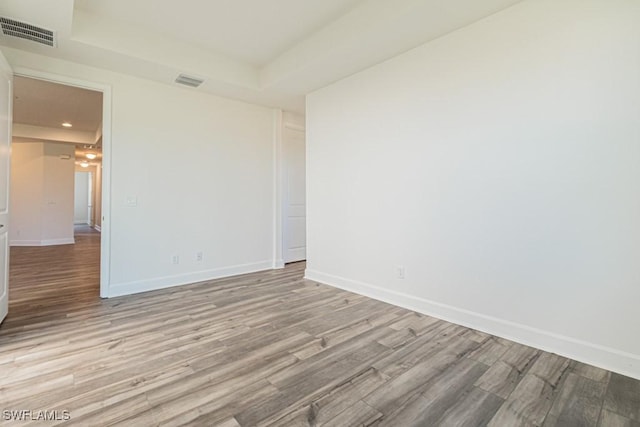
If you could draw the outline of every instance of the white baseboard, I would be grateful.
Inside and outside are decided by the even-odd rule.
[[[267,270],[273,269],[273,260],[259,262],[226,267],[215,269],[162,277],[151,279],[111,285],[108,288],[106,297],[108,298],[127,295],[172,287],[210,280]]]
[[[633,354],[577,339],[498,318],[417,297],[368,284],[308,269],[305,272],[305,278],[372,298],[460,325],[566,357],[591,365],[596,366],[634,378],[640,379],[640,355]]]
[[[101,226],[99,225],[94,225],[93,227],[96,231],[101,232]]]
[[[42,246],[42,241],[40,240],[10,240],[9,245],[12,246]]]
[[[58,245],[75,244],[74,238],[62,238],[60,239],[33,240],[11,240],[9,244],[11,246],[49,246]]]
[[[285,267],[285,263],[283,259],[277,259],[279,260],[275,260],[272,268],[277,269],[281,269]]]

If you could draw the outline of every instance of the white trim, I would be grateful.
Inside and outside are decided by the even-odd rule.
[[[108,298],[127,295],[194,283],[261,271],[272,269],[273,260],[269,260],[260,262],[233,266],[176,275],[160,277],[152,279],[131,282],[112,285],[109,289]]]
[[[61,238],[59,239],[32,240],[14,240],[10,241],[10,246],[51,246],[58,245],[75,244],[74,238]]]
[[[94,225],[93,227],[96,231],[101,232],[101,226],[99,225]]]
[[[284,183],[282,169],[282,126],[283,114],[282,110],[274,109],[273,132],[273,213],[274,217],[273,228],[273,261],[272,268],[281,268],[285,265],[282,260],[283,256],[284,238],[283,232],[284,226],[283,221],[284,221],[282,205]],[[282,267],[279,266],[281,261]]]
[[[109,220],[111,212],[110,208],[111,188],[111,156],[112,90],[110,85],[101,83],[93,82],[62,75],[17,66],[14,70],[14,75],[22,76],[77,87],[103,92],[102,144],[102,216],[101,227],[102,231],[101,242],[100,285],[100,297],[108,297],[110,282],[110,265],[111,233]]]
[[[447,321],[474,329],[576,360],[640,380],[640,355],[633,354],[577,339],[498,318],[409,295],[361,282],[308,269],[305,272],[305,278],[362,295]]]

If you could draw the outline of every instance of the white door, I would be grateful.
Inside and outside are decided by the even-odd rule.
[[[0,51],[0,322],[6,317],[8,310],[8,292],[9,248],[8,234],[9,222],[9,191],[11,134],[12,114],[12,87],[13,73],[9,65]]]
[[[284,207],[283,211],[284,223],[284,262],[291,262],[306,260],[306,190],[305,179],[306,175],[305,168],[305,133],[301,130],[285,128],[283,134],[284,186]]]

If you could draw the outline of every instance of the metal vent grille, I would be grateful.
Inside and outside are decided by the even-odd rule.
[[[175,82],[181,84],[192,87],[197,87],[201,85],[204,81],[204,80],[182,74],[180,74],[175,80]]]
[[[21,38],[42,44],[53,47],[56,45],[55,34],[53,31],[42,28],[29,24],[4,17],[0,17],[0,25],[2,29],[2,33],[7,36]]]

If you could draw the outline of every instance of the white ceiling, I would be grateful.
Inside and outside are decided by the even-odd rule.
[[[94,91],[15,75],[14,79],[13,124],[14,142],[43,141],[74,144],[76,163],[86,161],[91,165],[96,165],[101,163],[102,92]],[[97,156],[93,161],[86,158],[86,153],[93,153]],[[61,125],[65,122],[72,123],[72,128],[66,128]]]
[[[157,33],[225,55],[235,60],[255,66],[265,65],[294,44],[298,40],[306,37],[342,15],[360,0],[273,0],[265,1],[237,0],[183,0],[172,5],[168,2],[119,0],[98,1],[92,0],[75,0],[75,8],[88,13],[123,22],[153,33]]]
[[[0,15],[57,31],[58,48],[50,48],[23,40],[0,36],[0,45],[7,46],[172,84],[178,73],[185,73],[205,79],[205,83],[197,90],[303,113],[305,94],[502,10],[523,0],[183,0],[179,2],[151,0],[1,0]]]

